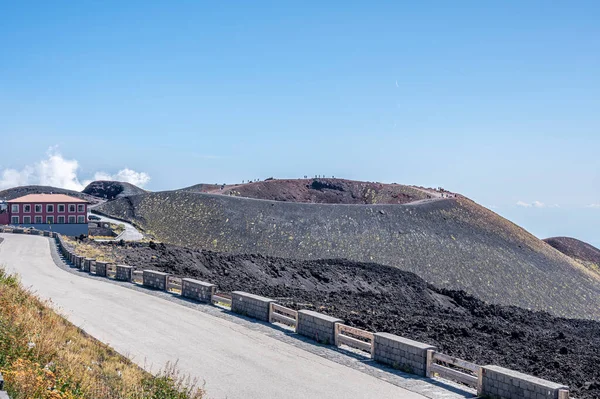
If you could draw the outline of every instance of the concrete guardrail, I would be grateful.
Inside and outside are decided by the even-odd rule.
[[[91,263],[96,263],[96,275],[129,282],[164,291],[194,300],[215,304],[240,314],[266,322],[284,325],[299,334],[324,344],[349,347],[360,350],[377,362],[420,376],[445,378],[477,389],[478,395],[493,399],[569,399],[569,387],[494,365],[482,366],[438,352],[434,346],[412,340],[389,333],[371,332],[345,325],[342,320],[315,311],[303,309],[297,311],[277,304],[276,300],[240,291],[234,291],[229,295],[217,292],[217,285],[193,279],[173,277],[167,273],[150,270],[135,270],[133,266],[116,265],[116,271],[113,276],[106,276],[106,263],[80,257],[66,247],[61,235],[55,234],[56,242],[60,252],[66,260],[89,272]],[[2,228],[5,233],[19,229]],[[25,230],[18,234],[29,234]]]

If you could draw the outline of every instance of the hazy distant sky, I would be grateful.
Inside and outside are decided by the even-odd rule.
[[[146,181],[150,190],[172,189],[202,182],[240,182],[246,179],[324,174],[354,179],[444,187],[465,194],[540,236],[570,235],[600,246],[600,7],[598,1],[340,2],[68,1],[0,2],[0,177],[5,181],[47,181],[47,166],[64,167],[61,179],[84,181],[98,176],[129,176]]]

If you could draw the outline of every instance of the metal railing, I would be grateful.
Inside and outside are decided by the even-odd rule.
[[[427,378],[436,375],[443,378],[462,383],[469,386],[479,389],[481,385],[481,381],[482,375],[481,366],[464,360],[446,355],[432,350],[427,350]]]
[[[134,282],[136,284],[143,284],[143,271],[137,270],[133,270],[132,273],[132,282]]]
[[[270,304],[269,318],[269,322],[272,323],[277,322],[291,327],[295,330],[297,326],[298,320],[298,312],[294,310],[275,303]]]
[[[227,296],[226,294],[220,293],[216,293],[211,296],[211,302],[216,305],[219,305],[231,308],[232,304],[232,300],[231,297]]]
[[[374,334],[368,331],[349,326],[339,323],[335,324],[335,342],[336,346],[344,345],[367,352],[373,357],[374,343]]]
[[[106,273],[108,278],[115,279],[116,277],[116,265],[114,264],[108,264],[106,269]]]
[[[181,294],[182,292],[182,279],[178,277],[171,276],[167,276],[167,291],[169,292]]]

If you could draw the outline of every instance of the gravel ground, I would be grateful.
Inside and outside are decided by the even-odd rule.
[[[217,284],[221,291],[242,290],[278,299],[282,303],[295,308],[311,308],[344,319],[347,324],[373,331],[390,332],[434,345],[445,353],[481,364],[496,364],[571,386],[573,395],[579,399],[600,398],[600,321],[559,318],[544,312],[536,312],[516,307],[487,304],[463,292],[436,288],[414,274],[378,264],[352,262],[345,260],[315,260],[307,261],[277,258],[258,255],[231,255],[161,244],[146,246],[139,244],[126,245],[102,244],[104,248],[121,262],[141,268],[160,270],[187,277],[194,277]]]

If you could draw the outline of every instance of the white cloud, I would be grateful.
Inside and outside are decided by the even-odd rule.
[[[147,173],[143,172],[137,172],[128,168],[126,168],[119,171],[113,175],[108,174],[104,172],[96,172],[94,176],[94,180],[113,180],[117,181],[126,182],[142,187],[150,181],[150,177]]]
[[[77,173],[79,169],[79,163],[76,159],[69,160],[64,158],[55,146],[48,149],[46,158],[39,161],[31,165],[25,166],[22,170],[8,169],[3,170],[0,175],[0,190],[17,186],[30,185],[42,185],[81,191],[90,181],[81,182],[78,177]],[[144,172],[137,172],[131,169],[125,168],[112,175],[105,172],[96,172],[94,175],[94,180],[114,180],[131,183],[139,186],[143,186],[149,182],[150,176]]]
[[[591,208],[600,208],[600,203],[592,203],[594,204],[590,204],[586,207]]]
[[[557,204],[548,205],[543,202],[537,200],[530,203],[528,203],[523,201],[519,201],[515,204],[518,206],[528,208],[534,207],[535,208],[557,208],[561,207]]]

